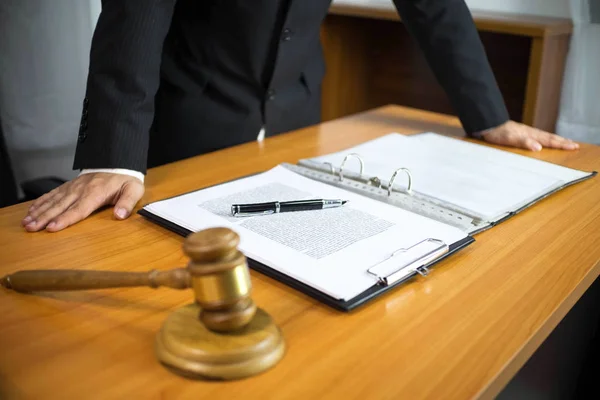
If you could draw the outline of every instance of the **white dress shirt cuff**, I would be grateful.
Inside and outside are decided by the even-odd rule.
[[[84,175],[84,174],[104,172],[105,173],[112,173],[132,176],[138,179],[143,183],[145,177],[142,172],[126,169],[118,169],[120,168],[113,169],[107,168],[109,169],[83,169],[79,175]]]

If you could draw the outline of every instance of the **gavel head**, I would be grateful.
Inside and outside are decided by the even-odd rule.
[[[191,259],[187,268],[191,277],[191,285],[195,294],[195,299],[201,309],[199,318],[205,325],[209,329],[220,332],[231,331],[243,328],[252,320],[256,311],[256,306],[250,297],[251,287],[249,272],[245,256],[237,249],[240,239],[238,234],[227,228],[211,228],[199,232],[190,234],[185,240],[183,248],[187,256]]]
[[[174,310],[166,320],[157,336],[155,349],[157,357],[165,366],[184,376],[217,379],[239,379],[260,373],[274,366],[284,356],[285,346],[282,333],[268,313],[256,307],[250,296],[251,288],[249,272],[245,257],[237,249],[240,239],[236,233],[226,228],[212,228],[188,235],[182,247],[191,260],[186,269],[189,274],[191,286],[195,294],[196,302]]]

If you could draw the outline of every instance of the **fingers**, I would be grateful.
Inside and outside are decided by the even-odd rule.
[[[490,130],[483,134],[483,138],[488,142],[501,145],[504,145],[536,151],[540,151],[543,147],[567,150],[574,150],[579,148],[578,144],[570,140],[557,135],[549,133],[539,129],[523,124],[512,121],[508,122],[496,128]]]
[[[30,207],[29,212],[33,211],[41,205],[45,203],[47,200],[56,194],[58,190],[56,189],[55,189],[50,192],[43,195],[34,201]]]
[[[26,223],[25,228],[29,231],[37,231],[46,227],[50,220],[61,214],[66,210],[77,200],[78,196],[73,193],[61,194],[56,195],[43,205],[33,211],[24,221],[30,218],[30,222]]]
[[[535,137],[537,141],[541,143],[541,145],[547,148],[551,148],[569,150],[574,150],[579,148],[579,145],[571,140],[558,135],[545,132],[544,131],[536,130]]]
[[[59,231],[84,219],[103,204],[95,198],[91,196],[87,196],[77,201],[68,209],[55,218],[47,225],[46,229],[51,232]]]
[[[74,209],[76,213],[70,212],[69,215],[81,215],[80,220],[86,218],[91,212],[107,203],[107,197],[104,188],[91,185],[73,185],[69,187],[62,188],[52,197],[29,214],[24,221],[31,217],[33,220],[25,225],[26,230],[33,232],[41,230],[45,228],[50,231],[57,231],[73,223],[66,225],[61,222],[60,216]]]
[[[542,145],[536,140],[530,137],[523,137],[521,141],[522,145],[520,147],[534,151],[539,151],[542,149]]]
[[[534,151],[539,151],[543,148],[540,143],[529,135],[524,134],[518,130],[512,129],[501,130],[490,132],[484,135],[484,139],[488,142],[496,144],[531,150]]]
[[[33,222],[43,213],[54,204],[54,197],[59,194],[56,192],[51,192],[39,198],[40,201],[43,197],[43,201],[37,203],[32,205],[29,210],[28,214],[22,221],[22,225],[25,226]]]
[[[537,141],[535,137],[527,133],[523,127],[525,126],[518,124],[511,124],[506,131],[502,131],[497,135],[501,137],[502,144],[514,147],[519,148],[527,149],[533,151],[539,151],[542,149],[542,145]]]
[[[53,207],[58,202],[62,199],[67,191],[62,186],[42,196],[31,205],[27,216],[21,221],[22,225],[26,227],[26,229],[33,231],[37,230],[37,221],[39,217]]]
[[[138,201],[140,200],[144,193],[144,186],[139,182],[127,182],[123,187],[123,189],[115,204],[114,211],[115,217],[119,219],[124,219],[128,217],[131,213]]]
[[[49,231],[54,232],[61,230],[84,219],[97,209],[108,204],[117,204],[115,212],[119,219],[127,217],[144,194],[144,185],[137,179],[129,176],[107,173],[83,174],[72,181],[66,183],[35,201],[30,208],[27,216],[23,219],[22,223],[27,231],[38,231],[45,228]]]

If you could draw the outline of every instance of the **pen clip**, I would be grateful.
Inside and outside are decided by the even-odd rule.
[[[234,213],[233,216],[240,217],[253,216],[268,215],[273,214],[276,212],[273,210],[267,210],[269,211],[255,212],[244,212]]]
[[[231,212],[232,216],[237,217],[244,217],[253,216],[268,215],[273,214],[279,212],[280,205],[277,201],[275,204],[276,209],[274,211],[273,209],[258,211],[244,211],[246,212],[241,211],[241,209],[240,205],[232,205],[231,208]]]

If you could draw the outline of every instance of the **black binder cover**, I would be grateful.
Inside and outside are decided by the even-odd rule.
[[[404,279],[388,286],[381,284],[376,284],[355,297],[347,301],[336,299],[316,289],[252,259],[248,258],[248,263],[249,267],[261,273],[285,284],[321,302],[338,310],[348,312],[383,294],[408,280],[418,274],[415,272]],[[140,209],[138,213],[153,222],[184,237],[193,232],[163,218],[156,215],[144,209]],[[452,254],[466,247],[475,241],[473,237],[468,236],[465,238],[449,246],[449,251],[439,258],[424,266],[428,268]]]

